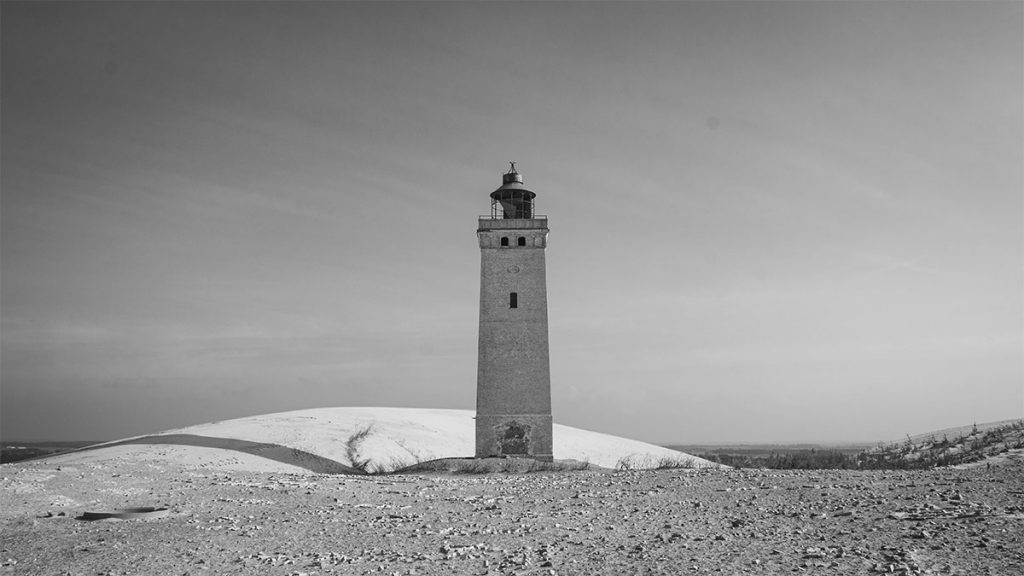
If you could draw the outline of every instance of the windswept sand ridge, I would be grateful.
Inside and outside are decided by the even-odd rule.
[[[867,455],[872,458],[886,458],[894,466],[905,464],[921,467],[945,466],[970,467],[1000,463],[1024,457],[1024,420],[1017,419],[985,423],[940,430],[914,436],[902,441],[880,446],[869,451]]]
[[[336,407],[285,412],[234,419],[193,426],[107,443],[78,452],[53,457],[48,460],[55,464],[83,463],[112,458],[146,461],[170,461],[201,468],[263,472],[290,472],[343,473],[362,468],[373,471],[391,471],[420,462],[443,458],[472,456],[474,451],[474,412],[470,410],[369,407]],[[556,424],[554,428],[554,457],[559,460],[576,460],[607,468],[623,465],[636,469],[656,467],[664,462],[691,462],[694,467],[716,466],[711,462],[660,446]]]
[[[963,436],[969,436],[975,431],[983,433],[991,429],[1006,426],[1017,422],[1021,422],[1021,418],[1005,420],[948,428],[910,436],[910,441],[914,443],[918,443],[930,440],[936,440],[946,437],[951,439]],[[899,439],[892,440],[893,444],[906,441],[906,437]]]

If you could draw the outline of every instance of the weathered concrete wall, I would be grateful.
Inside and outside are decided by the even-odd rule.
[[[481,277],[476,442],[476,456],[523,454],[550,460],[552,452],[550,376],[548,346],[545,251],[548,229],[490,229],[477,230],[481,251]],[[517,308],[510,307],[510,293],[516,293]],[[501,246],[501,237],[509,237],[508,246]],[[519,237],[525,238],[525,246],[518,246]]]

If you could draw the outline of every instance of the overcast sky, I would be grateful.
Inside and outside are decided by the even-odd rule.
[[[1024,44],[1024,3],[1010,2],[420,3],[2,3],[2,434],[5,439],[110,439],[233,417],[319,406],[475,407],[479,282],[476,223],[513,159],[551,222],[547,262],[553,401],[555,422],[655,442],[888,440],[937,428],[1024,416]]]

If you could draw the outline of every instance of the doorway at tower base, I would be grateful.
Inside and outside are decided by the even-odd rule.
[[[540,414],[490,415],[478,414],[476,430],[476,457],[501,457],[505,456],[526,457],[544,461],[553,461],[552,416]]]

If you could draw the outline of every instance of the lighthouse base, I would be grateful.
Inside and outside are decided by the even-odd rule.
[[[476,422],[476,457],[492,457],[511,456],[532,458],[543,461],[553,461],[552,419],[551,415],[535,414],[509,414],[487,415],[477,413]]]

